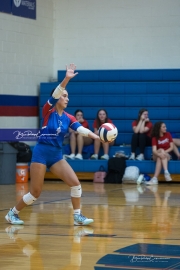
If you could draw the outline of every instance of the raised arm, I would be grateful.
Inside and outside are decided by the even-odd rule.
[[[50,111],[56,103],[63,93],[63,90],[64,92],[66,86],[70,80],[78,74],[77,72],[75,73],[76,66],[74,64],[70,64],[68,68],[68,66],[66,66],[66,74],[64,79],[56,88],[53,93],[51,98],[47,101],[43,108],[43,117],[47,116]]]
[[[60,97],[63,93],[63,91],[70,80],[71,79],[77,75],[79,73],[77,72],[75,73],[76,66],[74,64],[70,64],[68,68],[68,66],[66,66],[66,75],[64,79],[56,88],[52,96],[56,99],[59,99]]]

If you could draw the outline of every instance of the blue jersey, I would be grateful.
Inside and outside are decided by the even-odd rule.
[[[43,108],[42,114],[43,118],[42,127],[39,138],[38,137],[38,142],[41,143],[53,145],[58,147],[62,147],[62,142],[63,144],[64,137],[68,132],[69,127],[75,131],[78,130],[76,129],[82,125],[77,121],[75,117],[63,111],[62,115],[60,116],[56,111],[54,107],[54,106],[58,100],[51,97],[46,103]]]

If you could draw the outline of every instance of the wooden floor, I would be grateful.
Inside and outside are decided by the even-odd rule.
[[[88,270],[92,269],[101,270],[128,269],[180,269],[180,184],[166,184],[162,183],[157,186],[152,187],[129,185],[105,184],[94,184],[91,182],[81,182],[83,187],[82,208],[83,214],[94,219],[93,225],[84,227],[73,227],[73,211],[71,206],[69,189],[63,182],[53,181],[45,182],[43,192],[38,200],[33,206],[29,206],[21,212],[20,216],[25,222],[25,226],[14,226],[7,223],[4,218],[9,208],[13,206],[28,189],[28,184],[18,184],[14,185],[0,186],[0,270],[44,270]]]

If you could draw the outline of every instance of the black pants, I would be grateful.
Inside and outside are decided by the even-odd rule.
[[[145,148],[147,146],[151,146],[151,138],[144,133],[134,133],[132,137],[131,144],[131,152],[134,153],[135,153],[138,146],[140,149],[140,153],[143,154],[144,154]]]

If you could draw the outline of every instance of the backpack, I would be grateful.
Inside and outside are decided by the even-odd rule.
[[[32,155],[32,151],[30,147],[30,146],[25,143],[21,142],[10,142],[12,143],[8,143],[12,146],[18,151],[17,156],[17,163],[26,163],[31,161]]]
[[[106,184],[107,183],[122,183],[122,177],[123,177],[126,166],[126,159],[123,157],[119,158],[117,157],[113,157],[108,160],[108,171],[106,177],[104,179]]]
[[[103,165],[101,165],[98,172],[95,172],[94,175],[93,182],[96,183],[104,183],[104,178],[106,177],[106,173],[105,169]]]

